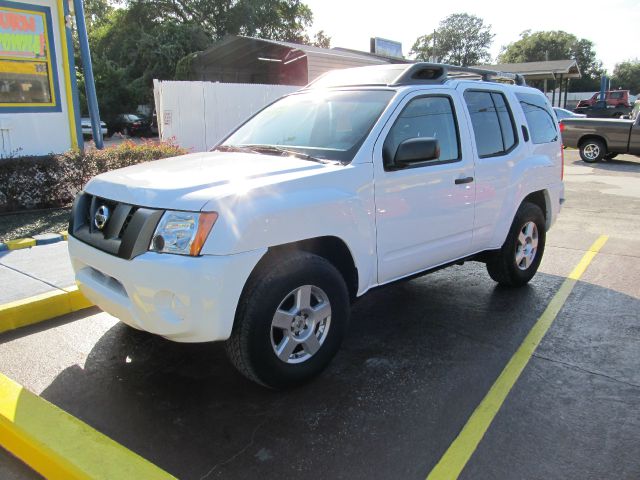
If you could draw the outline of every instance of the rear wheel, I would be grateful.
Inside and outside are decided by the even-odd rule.
[[[537,271],[544,252],[546,236],[546,224],[544,214],[538,205],[524,201],[516,214],[507,238],[499,251],[493,253],[487,262],[487,270],[492,279],[502,285],[513,287],[521,286],[529,282]]]
[[[606,146],[602,140],[596,139],[590,139],[583,142],[580,146],[579,154],[582,160],[588,163],[592,163],[597,162],[603,159],[607,153]]]
[[[305,382],[317,375],[328,365],[340,346],[349,318],[350,308],[348,291],[344,280],[336,268],[324,258],[305,252],[298,252],[262,264],[249,280],[243,292],[236,315],[233,332],[226,344],[228,356],[237,369],[249,379],[271,388],[284,388]]]

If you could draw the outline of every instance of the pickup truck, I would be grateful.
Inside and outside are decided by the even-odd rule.
[[[629,154],[640,156],[640,116],[636,107],[630,119],[608,119],[568,118],[561,121],[560,126],[562,133],[563,145],[567,147],[578,148],[582,160],[588,163],[592,163],[615,158],[619,154]]]
[[[573,111],[578,114],[583,114],[590,118],[618,118],[627,115],[631,112],[631,107],[624,105],[612,105],[608,104],[604,101],[599,101],[592,105],[584,107],[578,107]]]
[[[525,285],[536,273],[544,252],[546,233],[558,216],[564,197],[562,148],[557,121],[544,94],[526,86],[519,75],[437,64],[419,63],[363,67],[329,72],[298,92],[276,101],[245,122],[212,150],[133,166],[96,176],[76,198],[71,215],[68,247],[78,286],[88,299],[126,324],[178,342],[226,341],[227,356],[246,378],[275,389],[303,382],[320,373],[335,355],[347,330],[351,302],[375,288],[470,260],[484,262],[492,280],[510,288]]]

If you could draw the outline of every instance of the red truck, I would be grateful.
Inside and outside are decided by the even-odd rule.
[[[631,107],[629,100],[629,90],[610,90],[605,92],[605,100],[608,105],[614,106],[618,106]],[[595,92],[591,98],[585,100],[581,100],[578,104],[576,108],[586,107],[593,106],[599,100],[600,94],[599,92]]]

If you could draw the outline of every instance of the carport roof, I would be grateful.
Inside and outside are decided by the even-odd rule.
[[[565,78],[581,78],[581,74],[576,60],[569,59],[557,60],[519,63],[510,63],[490,65],[478,65],[477,68],[488,68],[500,71],[520,74],[531,80],[555,79],[557,75],[561,75]]]
[[[372,56],[388,63],[397,63],[387,58],[365,52],[360,52],[344,49],[333,48],[329,49],[307,45],[281,41],[271,40],[235,35],[227,35],[213,46],[197,55],[198,60],[205,64],[214,63],[221,66],[234,67],[243,65],[259,56],[272,55],[279,58],[284,58],[293,51],[297,50],[305,54],[313,54],[330,56],[336,58],[367,60],[371,62]]]

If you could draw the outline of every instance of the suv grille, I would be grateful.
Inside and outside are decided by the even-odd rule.
[[[150,209],[113,201],[81,192],[74,201],[69,228],[69,234],[81,241],[110,254],[126,259],[131,259],[147,251],[153,234],[164,210]],[[101,225],[100,229],[96,223],[96,214],[101,207],[105,207],[108,212],[107,219]]]

